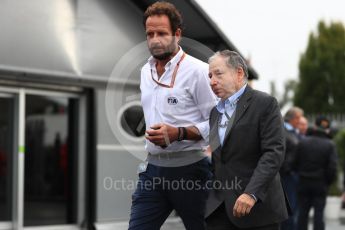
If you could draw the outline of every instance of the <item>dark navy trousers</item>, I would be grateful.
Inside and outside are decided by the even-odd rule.
[[[321,179],[319,180],[315,180],[301,179],[299,184],[298,191],[299,212],[298,219],[298,230],[307,230],[308,228],[309,216],[309,212],[312,207],[314,208],[313,229],[316,230],[325,230],[324,213],[324,209],[325,209],[328,187],[325,182]]]
[[[210,165],[208,158],[202,160],[187,166],[175,167],[164,167],[148,164],[146,171],[139,174],[139,180],[136,190],[132,196],[132,204],[129,225],[129,230],[159,230],[172,211],[175,210],[182,220],[187,230],[205,230],[205,225],[204,216],[206,200],[208,195],[208,191],[205,187],[205,183],[211,178]]]

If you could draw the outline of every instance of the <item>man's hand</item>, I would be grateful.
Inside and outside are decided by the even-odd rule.
[[[256,202],[254,198],[251,195],[247,194],[241,194],[243,195],[239,196],[235,203],[233,210],[233,215],[236,217],[242,217],[249,214],[252,208],[255,204]]]
[[[164,148],[171,144],[173,142],[177,140],[178,136],[178,128],[162,123],[159,123],[152,126],[151,129],[146,131],[146,139],[153,143],[154,144]]]

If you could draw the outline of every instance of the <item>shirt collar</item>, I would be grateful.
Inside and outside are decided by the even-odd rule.
[[[168,67],[176,65],[178,61],[179,61],[182,56],[184,52],[182,49],[183,48],[179,46],[179,50],[177,54],[166,63],[165,68],[170,68]],[[152,56],[151,55],[149,59],[148,60],[149,65],[150,63],[151,68],[155,67],[157,60]]]
[[[246,83],[243,87],[234,94],[224,101],[220,100],[219,101],[216,107],[219,113],[224,113],[227,108],[235,108],[237,104],[238,101],[244,92],[245,89],[247,85]]]
[[[284,124],[285,128],[289,131],[295,131],[294,127],[289,123],[288,122],[284,122]]]

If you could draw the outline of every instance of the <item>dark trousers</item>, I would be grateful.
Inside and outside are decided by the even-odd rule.
[[[243,229],[248,230],[279,230],[279,224],[275,224],[257,227],[249,228],[240,228],[234,225],[229,219],[226,213],[225,206],[223,202],[210,216],[206,218],[206,220],[207,230],[239,230]]]
[[[129,230],[159,230],[171,212],[175,210],[182,220],[187,230],[205,230],[205,224],[204,217],[206,201],[209,192],[204,188],[205,182],[211,178],[210,165],[208,159],[204,159],[193,164],[180,167],[162,167],[149,164],[145,172],[139,173],[139,180],[137,188],[132,197],[132,204],[129,225]]]
[[[306,180],[301,180],[301,183],[299,183],[298,196],[299,207],[298,224],[298,230],[307,230],[308,226],[309,212],[312,206],[314,208],[313,227],[314,230],[325,230],[324,216],[324,212],[326,201],[327,192],[327,188],[326,184],[321,181],[323,180],[312,180],[314,181]]]
[[[281,229],[284,230],[297,230],[297,219],[298,213],[297,192],[298,180],[298,176],[296,173],[292,172],[292,173],[284,175],[282,175],[282,184],[287,195],[292,212],[292,215],[286,220],[281,224]]]

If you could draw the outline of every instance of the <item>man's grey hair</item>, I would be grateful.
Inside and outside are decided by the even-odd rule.
[[[285,113],[284,117],[284,121],[288,122],[295,118],[297,114],[301,114],[303,117],[304,112],[301,108],[297,107],[293,107],[291,108]]]
[[[219,51],[217,52],[208,59],[208,63],[210,63],[214,58],[219,56],[225,58],[226,60],[226,64],[232,69],[238,70],[236,69],[241,68],[242,68],[243,71],[245,76],[244,76],[247,81],[248,77],[248,68],[246,62],[237,52],[228,50],[222,50],[224,51]]]

